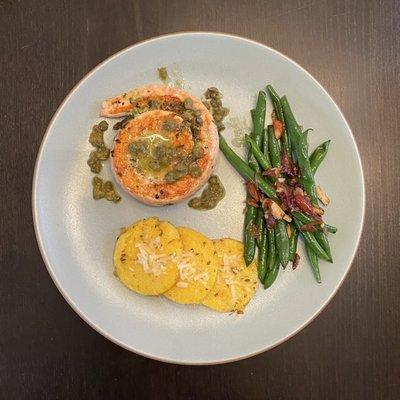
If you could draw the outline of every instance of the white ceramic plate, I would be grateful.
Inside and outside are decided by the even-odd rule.
[[[183,364],[207,364],[227,362],[251,356],[276,346],[303,328],[320,312],[333,296],[347,273],[356,251],[362,229],[364,212],[364,183],[359,154],[349,126],[336,104],[316,80],[297,64],[275,50],[249,40],[229,35],[208,33],[185,33],[165,36],[139,43],[116,54],[91,71],[70,93],[57,111],[48,128],[38,155],[33,184],[33,212],[37,238],[48,271],[64,297],[78,314],[98,332],[127,349],[154,359]],[[265,291],[260,288],[242,316],[221,314],[200,306],[183,306],[175,304],[162,297],[144,297],[129,291],[113,275],[112,255],[115,240],[120,228],[138,219],[155,215],[179,225],[192,227],[212,238],[230,237],[241,239],[245,192],[242,180],[221,154],[216,169],[226,188],[226,196],[216,209],[208,212],[199,212],[188,208],[186,203],[160,208],[143,205],[127,195],[116,205],[104,200],[94,201],[91,197],[91,174],[85,162],[91,149],[87,139],[92,125],[97,121],[101,100],[143,84],[157,82],[156,68],[167,65],[173,78],[179,80],[190,93],[200,96],[208,86],[217,86],[224,95],[224,103],[231,111],[227,125],[250,125],[249,111],[255,104],[256,93],[270,82],[280,94],[287,95],[297,118],[305,127],[314,127],[314,133],[310,134],[310,149],[326,139],[332,139],[330,150],[316,177],[332,199],[325,219],[338,227],[338,233],[330,238],[335,264],[321,263],[322,285],[315,283],[309,266],[304,257],[295,272],[288,268],[281,272],[271,289]],[[231,144],[233,128],[229,128],[223,133]],[[111,177],[110,165],[106,164],[103,175]],[[111,129],[107,135],[110,144],[113,136]]]

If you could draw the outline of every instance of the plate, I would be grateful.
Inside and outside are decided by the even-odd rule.
[[[48,127],[38,155],[33,182],[33,215],[38,243],[47,268],[58,289],[76,312],[91,326],[104,336],[128,350],[154,359],[181,364],[210,364],[234,361],[260,353],[283,342],[308,324],[329,302],[346,276],[356,251],[363,224],[365,199],[363,174],[358,150],[349,126],[335,102],[314,78],[296,63],[275,50],[250,40],[225,34],[203,33],[178,33],[145,41],[123,50],[99,65],[77,84],[58,109]],[[176,83],[199,97],[210,86],[217,86],[224,95],[224,105],[231,109],[224,134],[230,144],[236,131],[250,129],[249,110],[254,106],[257,92],[270,82],[279,93],[287,95],[297,118],[305,128],[312,127],[314,131],[310,136],[310,149],[326,139],[332,139],[330,150],[316,177],[333,200],[326,213],[326,221],[338,227],[338,233],[331,238],[334,264],[321,262],[322,284],[315,283],[309,266],[300,247],[301,265],[295,270],[281,270],[277,280],[270,290],[259,289],[243,315],[220,314],[201,306],[184,306],[173,303],[162,297],[144,297],[129,291],[113,275],[112,255],[116,237],[121,228],[138,219],[156,215],[175,224],[191,227],[213,238],[229,237],[242,239],[245,190],[242,180],[221,154],[215,169],[226,187],[226,196],[216,209],[208,212],[200,212],[188,208],[186,202],[162,208],[147,207],[122,192],[122,201],[116,205],[105,200],[95,201],[91,198],[91,173],[85,162],[91,149],[87,140],[92,125],[97,122],[101,100],[143,84],[157,82],[156,68],[165,65]],[[111,177],[110,164],[106,163],[102,176]],[[113,134],[110,129],[106,137],[111,144]],[[244,154],[243,147],[237,151]]]

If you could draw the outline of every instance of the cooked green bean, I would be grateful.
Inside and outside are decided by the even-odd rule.
[[[245,135],[245,139],[246,143],[249,147],[249,149],[253,154],[258,162],[264,170],[269,170],[267,169],[273,168],[272,167],[269,160],[263,153],[252,138],[248,135]]]
[[[264,92],[260,90],[258,97],[253,119],[253,133],[252,137],[260,148],[262,139],[262,134],[264,127],[265,123],[266,101],[266,96]]]
[[[310,162],[310,165],[313,173],[314,175],[316,171],[321,163],[324,159],[328,151],[330,143],[330,139],[317,146],[309,158]]]
[[[267,231],[268,230],[263,227],[261,234],[261,240],[259,245],[258,258],[258,275],[261,282],[263,282],[266,274],[267,268],[268,246],[268,236]]]
[[[280,98],[279,96],[271,85],[267,85],[267,90],[272,101],[275,112],[277,119],[284,123],[284,118],[283,111]],[[290,148],[290,143],[289,138],[285,129],[284,129],[281,137],[282,147],[286,153],[290,156],[291,153]]]
[[[301,212],[294,211],[296,212],[292,212],[293,216],[294,216],[298,219],[304,224],[312,223],[314,220],[309,216]],[[337,232],[337,228],[331,225],[324,223],[326,224],[324,224],[328,232],[333,233],[333,234]],[[319,226],[317,226],[317,228],[322,230],[323,229]]]
[[[253,210],[254,206],[247,205],[245,220],[245,234],[244,249],[246,266],[248,265],[253,261],[255,253],[256,240],[251,229],[253,224],[256,224],[256,210]],[[260,146],[262,142],[262,136],[265,120],[266,97],[264,92],[260,91],[258,96],[256,108],[252,113],[253,125],[253,131],[252,136],[256,144]],[[253,153],[249,148],[248,157],[248,163],[250,168],[255,172],[260,172],[260,166],[253,154]]]
[[[258,207],[257,210],[256,218],[257,236],[256,241],[258,245],[259,248],[262,240],[262,233],[265,227],[265,222],[264,211],[262,207]]]
[[[269,197],[274,200],[278,200],[275,190],[259,173],[255,173],[229,146],[223,136],[219,133],[219,146],[222,152],[234,168],[247,180],[254,181],[258,185],[259,189],[263,192]]]
[[[285,95],[281,100],[285,121],[287,131],[288,131],[292,147],[296,155],[297,161],[301,172],[303,185],[306,192],[310,197],[311,201],[314,206],[318,206],[318,200],[316,192],[316,188],[314,180],[314,176],[312,172],[308,155],[308,145],[305,137],[301,131],[295,119],[287,99]]]
[[[327,261],[332,262],[330,258],[326,253],[325,251],[320,245],[313,234],[309,232],[301,231],[300,227],[301,229],[302,224],[295,216],[293,220],[296,227],[301,233],[305,241],[307,246],[311,247],[311,249],[315,252],[317,256]]]
[[[248,267],[254,259],[256,247],[256,242],[255,238],[253,234],[253,226],[255,222],[257,211],[257,207],[251,206],[252,205],[247,205],[244,222],[244,256],[245,262]]]
[[[336,227],[325,223],[325,228],[326,226],[327,231],[333,234],[335,234],[337,232],[337,228]]]
[[[263,133],[263,153],[265,157],[267,160],[268,165],[271,165],[272,168],[272,166],[269,155],[268,140],[268,129],[266,128],[264,128]]]
[[[266,289],[272,286],[272,285],[275,281],[278,275],[279,271],[279,267],[280,263],[279,258],[275,258],[277,259],[275,260],[272,268],[268,270],[267,271],[264,281],[264,288]]]
[[[321,283],[321,279],[319,265],[318,257],[312,249],[308,246],[306,246],[306,250],[310,263],[313,273],[315,278],[318,283]]]
[[[273,128],[270,124],[267,129],[268,129],[268,146],[271,163],[273,168],[279,167],[281,164],[281,158],[279,142],[275,137]]]
[[[332,262],[332,258],[330,246],[327,238],[325,234],[322,230],[317,230],[319,231],[314,232],[314,236],[317,241],[319,244],[323,249],[328,256],[330,261]],[[307,224],[312,222],[313,220],[312,218],[302,213],[298,212],[293,212],[292,215],[296,218],[303,224]]]
[[[293,262],[297,249],[298,236],[298,232],[294,225],[291,225],[292,229],[292,234],[289,239],[289,261]]]
[[[268,270],[272,269],[276,259],[276,258],[280,259],[276,256],[275,232],[274,228],[272,229],[268,229],[267,227],[268,245],[268,249],[267,266],[267,270]]]
[[[277,220],[275,228],[275,240],[277,253],[279,257],[281,264],[285,268],[288,263],[289,259],[289,239],[286,227],[286,222],[283,220]]]

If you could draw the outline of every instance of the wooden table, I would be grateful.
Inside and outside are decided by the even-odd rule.
[[[336,0],[246,1],[90,1],[0,0],[0,87],[1,135],[0,180],[4,194],[0,204],[1,249],[0,310],[0,397],[6,399],[142,399],[153,398],[176,399],[394,399],[400,396],[400,311],[399,175],[398,168],[400,145],[400,1],[342,1]],[[366,222],[361,244],[352,268],[339,292],[321,315],[305,329],[283,345],[254,358],[226,365],[206,367],[190,367],[170,365],[149,360],[118,347],[93,330],[76,315],[59,294],[44,266],[36,244],[30,209],[32,173],[37,151],[50,118],[71,88],[98,63],[117,51],[138,41],[165,33],[186,30],[205,30],[229,32],[245,36],[269,45],[288,55],[313,74],[337,101],[351,125],[361,152],[366,179],[367,197]]]

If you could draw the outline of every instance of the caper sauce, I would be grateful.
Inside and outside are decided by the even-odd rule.
[[[169,77],[168,72],[166,67],[161,67],[157,69],[157,73],[159,78],[162,82],[166,83],[170,80]]]
[[[110,181],[104,181],[100,176],[95,176],[92,181],[93,191],[93,198],[96,200],[104,198],[115,203],[119,202],[121,200],[121,196],[117,193],[112,182]]]
[[[215,208],[219,202],[224,198],[225,194],[225,190],[220,180],[217,175],[212,175],[210,178],[206,187],[203,191],[200,197],[193,198],[188,202],[189,207],[193,208],[197,210],[209,210]]]
[[[93,173],[99,173],[102,169],[102,162],[108,159],[110,154],[110,150],[106,146],[104,142],[104,133],[108,128],[108,123],[104,120],[98,124],[93,126],[92,130],[89,137],[89,143],[97,150],[92,151],[89,156],[87,163]]]
[[[104,120],[98,124],[93,126],[89,139],[89,143],[96,148],[90,154],[87,162],[92,172],[97,174],[101,172],[102,168],[102,162],[108,159],[110,155],[110,151],[106,146],[104,142],[104,133],[108,128],[108,123]],[[117,203],[121,200],[121,198],[116,191],[112,182],[108,181],[104,182],[101,177],[95,176],[92,181],[93,191],[93,198],[97,200],[98,199],[105,198],[110,201]]]
[[[222,99],[223,95],[218,89],[214,87],[209,87],[204,94],[206,100],[202,102],[212,114],[218,130],[219,132],[225,129],[225,125],[223,124],[223,120],[229,113],[229,109],[222,106]]]

